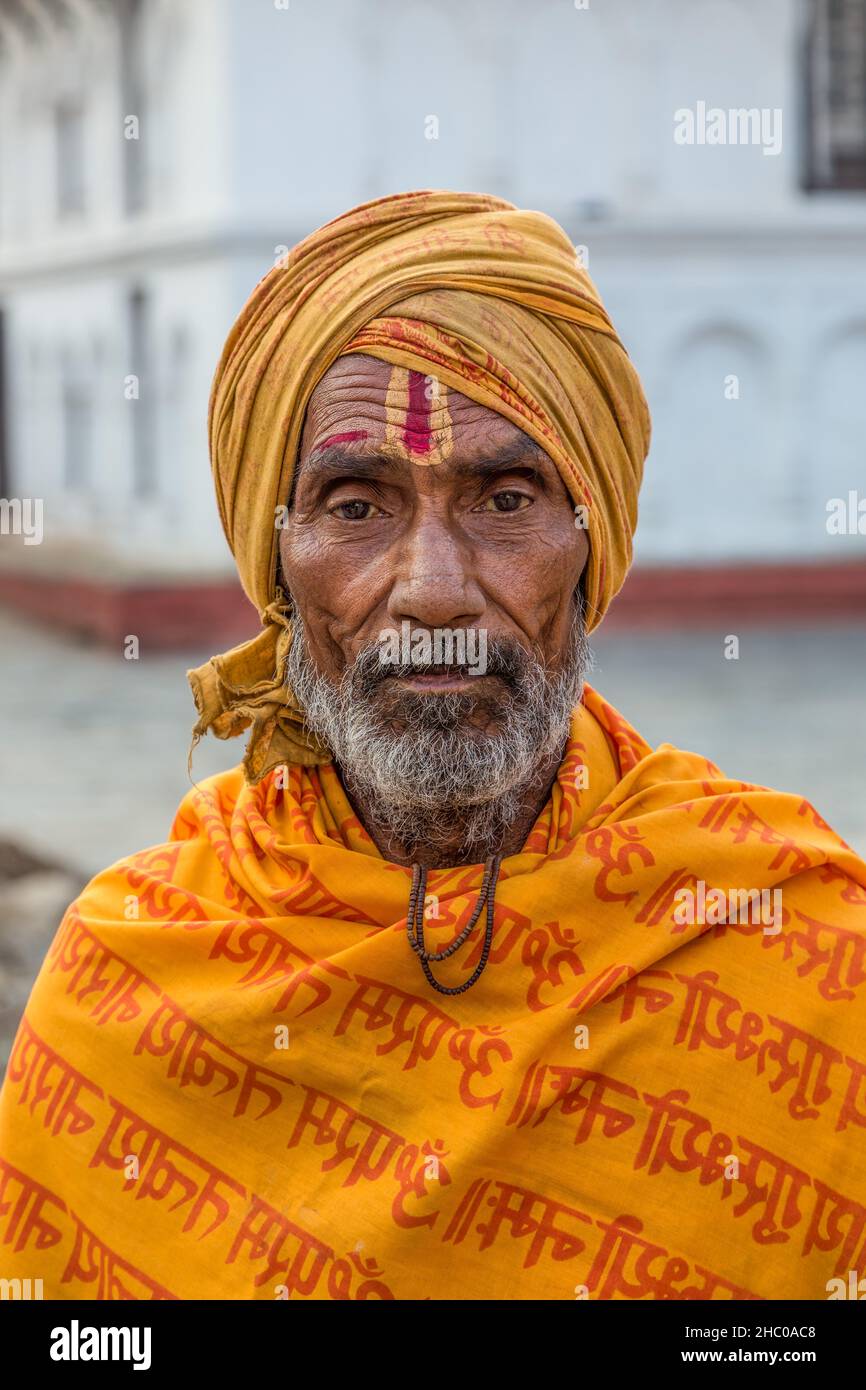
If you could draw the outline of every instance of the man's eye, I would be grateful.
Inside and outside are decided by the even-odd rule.
[[[502,513],[513,512],[525,509],[531,504],[531,499],[524,494],[515,491],[503,490],[494,494],[485,501],[482,510],[494,510]]]
[[[359,499],[353,499],[335,505],[331,510],[331,514],[343,519],[351,521],[370,519],[379,510],[372,503]]]

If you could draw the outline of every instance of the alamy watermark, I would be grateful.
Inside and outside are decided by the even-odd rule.
[[[733,889],[726,891],[716,888],[708,888],[704,880],[698,880],[695,889],[683,888],[675,892],[674,922],[679,925],[721,925],[740,922],[762,924],[765,936],[778,934],[782,925],[782,889]]]
[[[830,498],[826,504],[826,529],[829,535],[866,535],[866,495],[861,496],[855,489],[848,491],[847,499],[839,498]]]
[[[828,1301],[839,1300],[849,1300],[862,1301],[866,1300],[866,1277],[858,1278],[857,1270],[848,1270],[847,1282],[841,1277],[835,1277],[828,1280],[825,1286],[828,1294]]]
[[[72,1319],[70,1326],[58,1325],[51,1330],[50,1358],[55,1361],[132,1361],[134,1371],[150,1369],[151,1364],[151,1343],[152,1329],[148,1327],[81,1326],[77,1319]]]
[[[395,628],[385,628],[379,634],[379,660],[382,665],[417,666],[438,666],[455,665],[466,668],[470,675],[484,675],[487,669],[487,630],[482,628],[451,628],[417,629],[413,632],[409,620],[404,620],[399,631]]]
[[[674,113],[674,141],[681,145],[747,145],[760,146],[764,155],[777,156],[782,150],[782,108],[729,108],[708,107],[705,101],[699,100],[693,108],[679,108]]]
[[[43,1278],[21,1278],[0,1278],[0,1301],[11,1300],[43,1300]]]
[[[0,498],[0,535],[23,535],[25,545],[37,545],[43,542],[43,498]]]

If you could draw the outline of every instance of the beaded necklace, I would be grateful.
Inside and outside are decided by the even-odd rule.
[[[410,947],[418,956],[424,975],[435,990],[446,995],[459,995],[476,983],[486,965],[491,947],[494,927],[494,898],[502,856],[498,854],[492,856],[486,861],[480,893],[469,920],[457,938],[444,950],[437,952],[426,951],[424,939],[424,912],[428,871],[426,866],[413,865],[413,875],[407,915],[407,934]],[[430,963],[446,959],[455,953],[466,941],[477,923],[485,904],[487,908],[487,918],[480,960],[472,975],[459,986],[448,987],[438,981],[430,968]]]

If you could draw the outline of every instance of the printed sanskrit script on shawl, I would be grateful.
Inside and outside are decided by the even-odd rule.
[[[831,1278],[866,1268],[866,868],[800,799],[726,780],[709,762],[665,745],[654,752],[593,691],[586,692],[552,796],[520,853],[503,861],[490,962],[479,986],[447,1002],[427,992],[404,933],[410,871],[383,860],[355,818],[331,767],[294,767],[286,792],[269,775],[250,787],[237,769],[210,780],[184,798],[169,841],[99,874],[70,909],[41,971],[15,1043],[1,1102],[0,1276],[43,1278],[46,1298],[557,1298],[825,1298]],[[701,881],[718,888],[783,889],[781,931],[750,922],[680,925],[675,894]],[[481,868],[431,871],[428,939],[437,948],[453,938],[479,893]],[[457,981],[477,963],[478,943],[450,963]]]

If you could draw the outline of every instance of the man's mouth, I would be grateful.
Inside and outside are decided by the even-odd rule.
[[[397,670],[389,672],[384,681],[394,682],[404,689],[415,691],[458,691],[464,694],[468,691],[489,691],[489,681],[494,680],[499,683],[499,678],[456,663],[443,662],[414,667],[404,666]]]
[[[395,673],[386,679],[398,682],[402,688],[425,693],[459,692],[488,693],[491,679],[499,682],[499,678],[484,674],[474,675],[464,667],[441,665],[407,672]]]

